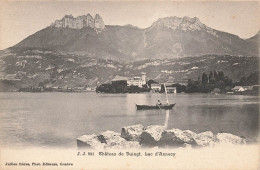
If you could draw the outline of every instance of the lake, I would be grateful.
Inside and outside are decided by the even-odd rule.
[[[145,126],[152,125],[167,125],[167,129],[176,128],[183,130],[191,130],[197,133],[205,131],[212,131],[213,133],[226,132],[252,139],[257,139],[259,124],[259,101],[258,96],[226,95],[200,94],[169,94],[169,103],[177,103],[173,110],[152,110],[140,111],[136,110],[135,104],[155,104],[159,98],[163,104],[166,102],[165,94],[150,93],[142,94],[107,94],[85,93],[55,93],[0,93],[0,146],[23,147],[76,148],[76,138],[82,135],[89,134],[98,133],[109,130],[120,132],[122,127],[137,124],[141,124]]]

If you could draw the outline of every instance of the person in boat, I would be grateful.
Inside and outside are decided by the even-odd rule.
[[[159,99],[156,105],[161,106],[159,105],[163,105],[162,104],[160,101]]]

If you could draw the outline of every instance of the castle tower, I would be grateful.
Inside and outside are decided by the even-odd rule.
[[[141,74],[142,85],[146,84],[146,74],[147,73],[143,72]]]

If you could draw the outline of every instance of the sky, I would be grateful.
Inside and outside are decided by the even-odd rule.
[[[134,1],[98,1],[94,2],[78,1],[39,1],[35,2],[29,1],[14,2],[10,1],[0,2],[0,50],[10,47],[18,43],[30,35],[48,26],[57,19],[61,19],[66,14],[71,14],[75,17],[89,13],[93,16],[98,13],[103,18],[105,25],[125,25],[129,24],[143,28],[148,27],[159,18],[171,16],[176,16],[181,17],[186,16],[199,18],[201,22],[214,29],[230,33],[235,34],[242,38],[249,38],[255,35],[260,30],[260,6],[258,1],[245,2],[228,2],[224,1],[212,2],[196,2],[156,1],[152,2],[144,1],[132,2]]]

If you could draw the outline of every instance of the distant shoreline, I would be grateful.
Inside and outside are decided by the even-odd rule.
[[[116,94],[114,95],[119,94],[165,94],[163,93],[156,93],[144,92],[128,93],[104,93],[92,91],[50,91],[34,92],[30,92],[26,91],[28,92],[18,91],[0,91],[0,93],[88,93],[105,94]],[[247,94],[239,93],[231,93],[233,94],[227,93],[198,93],[199,92],[193,93],[187,93],[181,92],[183,93],[168,93],[168,95],[171,94],[176,94],[174,95],[182,94],[186,94],[191,95],[200,94],[217,95],[215,96],[220,95],[233,95],[250,96],[259,96],[259,94],[251,93]]]

